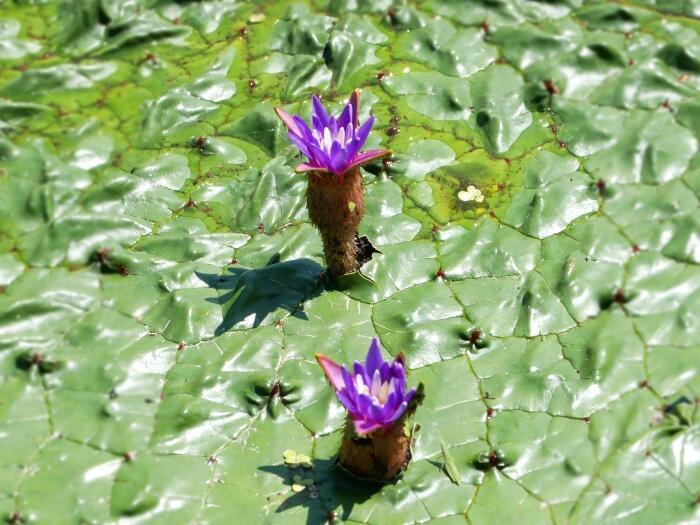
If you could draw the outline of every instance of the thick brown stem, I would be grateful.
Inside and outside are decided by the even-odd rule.
[[[322,237],[325,259],[331,276],[336,277],[357,271],[360,265],[356,240],[360,223],[364,213],[363,180],[358,168],[346,173],[342,184],[335,175],[322,172],[310,172],[307,194],[307,206],[311,220],[318,229]]]
[[[339,463],[347,470],[358,477],[387,482],[396,479],[405,469],[411,458],[411,437],[404,432],[403,417],[386,431],[380,429],[365,437],[360,437],[355,434],[353,422],[348,419],[339,455]]]

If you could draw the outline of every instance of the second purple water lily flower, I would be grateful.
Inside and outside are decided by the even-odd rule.
[[[354,90],[349,101],[338,118],[327,113],[321,102],[316,96],[312,96],[313,113],[311,119],[311,129],[299,115],[290,115],[276,107],[276,112],[287,128],[289,138],[309,161],[301,164],[296,168],[298,172],[311,171],[326,172],[336,176],[342,182],[347,172],[370,161],[388,154],[388,150],[379,149],[360,152],[368,137],[374,122],[374,117],[370,117],[363,125],[359,126],[359,90]]]
[[[366,435],[381,428],[388,430],[403,416],[415,394],[415,389],[406,390],[406,373],[402,356],[390,363],[383,360],[377,338],[373,338],[364,366],[358,362],[354,363],[352,373],[343,365],[339,365],[324,355],[318,354],[317,359],[334,389],[338,398],[348,411],[357,434]]]

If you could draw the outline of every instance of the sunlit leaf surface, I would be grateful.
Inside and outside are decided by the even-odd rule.
[[[335,0],[327,1],[0,0],[0,520],[13,524],[358,524],[687,525],[700,523],[700,154],[700,2],[637,0],[617,2],[482,0]],[[323,278],[322,244],[305,211],[305,176],[293,173],[298,159],[273,111],[275,105],[308,117],[311,92],[337,111],[355,87],[362,88],[362,120],[371,112],[378,120],[368,146],[392,149],[391,159],[366,166],[366,215],[360,231],[379,248],[360,276],[332,284]],[[412,462],[400,482],[382,487],[353,480],[333,465],[345,417],[313,357],[319,351],[342,363],[362,358],[375,334],[389,355],[405,352],[411,384],[425,383],[426,399],[416,414]]]

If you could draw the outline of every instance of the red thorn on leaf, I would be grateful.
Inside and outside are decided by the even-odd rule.
[[[336,516],[335,512],[333,511],[328,511],[326,517],[327,523],[330,525],[331,525],[334,523]]]
[[[623,32],[623,34],[625,38],[629,38],[631,34],[631,32],[630,31],[627,31]]]
[[[207,460],[207,463],[211,465],[211,464],[215,464],[218,463],[218,459],[215,456],[211,455],[210,455]]]
[[[484,33],[488,34],[490,30],[490,25],[487,21],[483,21],[480,27]]]
[[[182,341],[178,344],[177,349],[178,351],[182,351],[186,347],[186,343],[183,341]]]
[[[637,244],[633,244],[631,250],[633,254],[635,254],[639,253],[640,249],[639,245]]]
[[[492,407],[488,407],[486,413],[487,418],[491,418],[494,414],[494,410]]]
[[[275,327],[279,329],[285,328],[284,327],[284,320],[280,320],[282,319],[275,321]]]
[[[584,417],[583,418],[583,422],[587,424],[590,424],[591,418],[588,416]]]
[[[647,379],[640,381],[638,385],[640,389],[641,388],[647,388],[649,387],[649,383]]]
[[[661,107],[667,110],[671,111],[672,109],[672,107],[671,107],[668,99],[665,99],[661,105]]]
[[[439,268],[436,273],[436,278],[446,279],[445,278],[445,274],[442,268]]]
[[[248,30],[246,26],[242,26],[238,31],[238,35],[240,38],[244,38],[247,34]]]
[[[434,234],[440,231],[440,226],[437,224],[433,224],[433,225],[431,230],[433,234]]]
[[[376,76],[378,82],[381,83],[388,74],[388,73],[383,70],[382,70],[378,72]]]
[[[501,192],[505,189],[505,185],[502,183],[498,183],[497,185],[497,189],[500,193]]]
[[[678,80],[681,82],[685,82],[690,79],[690,76],[688,74],[684,73],[678,77]]]
[[[106,264],[106,260],[108,256],[110,251],[108,248],[104,247],[99,250],[98,249],[97,255],[100,263],[102,264]]]
[[[260,223],[257,227],[258,232],[263,234],[266,233],[265,227],[263,223]]]
[[[251,90],[257,87],[257,80],[254,79],[250,79],[248,82],[248,86]]]
[[[134,459],[134,455],[131,453],[129,452],[125,452],[123,456],[124,462],[129,463],[133,461]]]
[[[189,198],[185,205],[185,208],[191,208],[195,207],[195,204],[191,197]]]
[[[555,135],[558,132],[558,128],[556,126],[552,124],[553,125],[550,125],[551,132],[552,131]]]
[[[559,91],[559,90],[554,83],[554,81],[550,79],[545,79],[543,83],[545,88],[550,96],[561,93]]]
[[[635,60],[633,59],[629,59],[628,61],[628,65],[631,66],[635,65]]]
[[[469,339],[470,344],[474,345],[478,341],[482,334],[481,330],[476,329],[471,332]]]
[[[625,296],[623,290],[619,289],[617,289],[614,294],[613,298],[615,302],[620,304],[625,302]]]
[[[563,149],[566,148],[566,143],[562,141],[558,141],[558,146]]]
[[[15,512],[10,515],[8,522],[11,525],[17,525],[17,524],[22,522],[22,518],[18,512]]]
[[[43,356],[40,352],[35,352],[32,356],[32,363],[33,365],[38,366],[42,364],[44,360]]]
[[[606,184],[604,180],[602,179],[598,179],[596,182],[596,188],[598,192],[602,194],[605,190],[606,188]]]
[[[652,455],[652,451],[650,449],[646,449],[645,452],[645,456],[647,457],[651,457]]]

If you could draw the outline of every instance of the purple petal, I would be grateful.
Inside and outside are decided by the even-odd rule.
[[[300,152],[308,158],[311,159],[312,155],[309,147],[309,143],[300,137],[294,134],[290,131],[288,134],[288,138],[296,145]]]
[[[362,165],[373,160],[385,156],[391,152],[387,150],[370,150],[360,154],[353,159],[352,163],[347,166],[347,170],[349,170]]]
[[[280,108],[275,108],[275,111],[280,119],[282,120],[283,124],[287,127],[289,131],[298,135],[301,133],[298,128],[293,118],[283,110]]]
[[[391,424],[395,422],[397,420],[403,415],[407,408],[408,404],[406,401],[403,401],[395,411],[388,419],[386,422],[387,424]]]
[[[315,144],[310,142],[308,145],[309,149],[312,154],[312,158],[317,165],[322,166],[328,169],[330,168],[330,161],[327,153]]]
[[[350,141],[346,141],[346,158],[354,162],[356,156],[360,149],[362,145],[354,138]]]
[[[358,362],[356,360],[353,365],[353,373],[355,376],[360,375],[363,379],[364,382],[367,386],[369,383],[369,376],[364,366]]]
[[[323,370],[330,384],[337,390],[341,390],[345,388],[345,383],[340,365],[339,365],[323,354],[316,354],[316,359]]]
[[[359,148],[361,149],[368,137],[376,118],[372,116],[356,131],[355,138],[360,144]]]
[[[387,381],[388,381],[393,377],[392,372],[392,366],[387,362],[383,362],[380,367],[380,373],[382,380],[382,382]]]
[[[344,385],[344,390],[349,391],[350,395],[354,397],[353,394],[357,393],[353,379],[346,367],[343,365],[341,368],[341,372]]]
[[[384,422],[388,415],[384,413],[384,406],[376,404],[372,404],[369,409],[369,414],[365,414],[369,420],[380,422]]]
[[[331,171],[336,174],[340,174],[345,172],[345,153],[343,149],[338,142],[333,142],[331,147],[330,160]]]
[[[338,399],[349,412],[353,413],[357,412],[356,400],[350,393],[347,389],[343,389],[343,390],[335,392]]]
[[[365,368],[369,377],[373,376],[375,371],[380,369],[380,368],[384,362],[382,356],[378,338],[374,337],[372,340],[365,362]]]
[[[320,120],[316,115],[312,115],[312,124],[315,131],[321,136],[323,135],[323,131],[325,127],[323,125]]]
[[[389,414],[393,414],[397,407],[404,401],[402,396],[395,392],[389,393],[389,395],[385,404],[386,409]]]
[[[312,97],[312,102],[315,115],[317,116],[321,123],[322,127],[328,127],[328,115],[319,98],[314,95]]]
[[[310,143],[314,143],[315,139],[308,125],[302,118],[295,114],[292,118],[296,124],[299,131],[299,137],[303,140]]]
[[[358,127],[359,119],[359,98],[360,92],[356,88],[350,96],[349,105],[352,106],[353,120],[352,124],[355,129]]]
[[[353,108],[351,104],[347,104],[343,110],[338,120],[338,128],[346,128],[350,123],[354,121]]]
[[[374,422],[358,419],[354,419],[353,421],[356,433],[360,435],[365,435],[369,433],[382,427],[381,423]]]
[[[301,163],[296,167],[295,172],[300,173],[308,171],[316,171],[327,172],[329,171],[325,168],[320,166],[316,166],[308,163]]]
[[[369,416],[372,408],[372,398],[367,394],[358,394],[356,404],[359,414],[365,418]]]
[[[391,366],[391,376],[396,380],[395,386],[396,390],[403,392],[405,390],[406,382],[406,376],[404,368],[399,363],[394,362]]]

